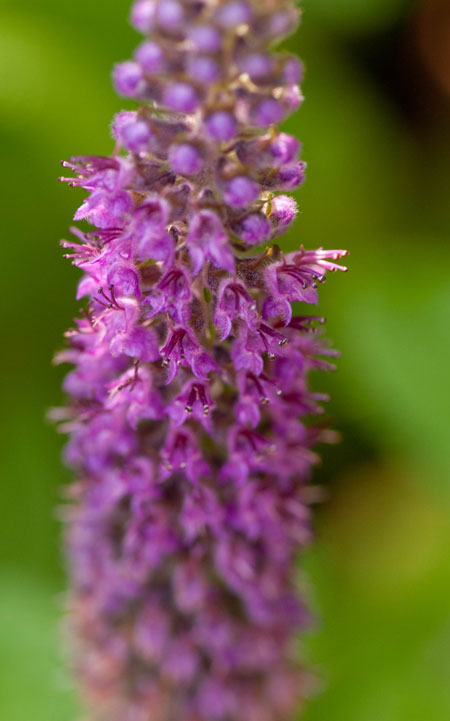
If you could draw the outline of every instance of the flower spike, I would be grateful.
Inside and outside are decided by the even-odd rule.
[[[309,616],[295,589],[295,559],[312,537],[305,488],[317,459],[312,445],[335,437],[312,422],[327,396],[309,391],[308,371],[330,369],[333,352],[321,342],[317,326],[325,319],[308,313],[305,305],[317,304],[319,287],[328,272],[347,269],[339,263],[346,251],[304,250],[283,254],[274,241],[292,225],[298,209],[289,192],[303,183],[306,173],[299,142],[277,126],[301,104],[302,65],[296,58],[273,48],[296,27],[300,14],[293,0],[136,0],[131,11],[131,23],[144,37],[131,59],[116,66],[112,75],[119,95],[140,102],[138,110],[120,112],[111,124],[115,147],[111,156],[77,155],[62,164],[74,177],[60,179],[88,193],[74,217],[92,224],[89,232],[72,227],[73,241],[62,241],[68,259],[83,272],[76,296],[87,304],[66,337],[67,346],[56,359],[73,365],[64,382],[69,407],[53,414],[70,435],[64,457],[78,478],[68,518],[67,547],[71,579],[69,614],[75,671],[83,691],[89,721],[286,721],[305,693],[307,676],[292,652],[292,635],[309,623]]]

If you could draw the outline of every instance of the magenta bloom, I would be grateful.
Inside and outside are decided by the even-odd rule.
[[[67,347],[57,359],[74,364],[64,383],[69,399],[63,430],[71,434],[64,456],[79,480],[72,488],[67,543],[71,574],[70,619],[76,669],[91,721],[286,721],[304,692],[305,679],[293,651],[293,635],[308,622],[308,615],[295,589],[295,558],[312,536],[305,491],[314,461],[312,445],[328,436],[310,423],[325,398],[308,390],[308,371],[333,367],[323,356],[335,355],[318,339],[316,323],[324,320],[308,314],[305,304],[317,304],[317,288],[329,271],[346,269],[337,262],[346,251],[300,250],[284,255],[272,241],[291,225],[297,212],[294,200],[284,193],[303,183],[305,166],[298,158],[300,144],[275,126],[299,105],[301,66],[296,59],[271,48],[295,27],[298,17],[294,2],[275,0],[219,0],[207,3],[190,0],[138,0],[132,8],[131,23],[146,36],[132,59],[114,68],[114,80],[119,94],[144,101],[138,111],[120,112],[111,125],[116,146],[111,157],[77,156],[63,164],[75,174],[69,182],[89,192],[74,218],[90,222],[92,230],[72,229],[76,240],[62,243],[74,264],[83,272],[77,295],[87,306],[67,335]]]

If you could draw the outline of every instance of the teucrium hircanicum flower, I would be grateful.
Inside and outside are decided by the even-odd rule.
[[[301,66],[297,59],[272,47],[297,24],[298,12],[292,0],[138,0],[132,8],[131,23],[146,36],[132,59],[115,67],[114,80],[118,93],[142,101],[138,110],[118,113],[111,128],[117,146],[110,157],[78,156],[63,164],[76,174],[71,183],[89,192],[74,218],[90,222],[92,230],[73,229],[76,241],[62,243],[83,274],[76,297],[86,299],[86,308],[67,334],[68,343],[58,360],[75,364],[64,383],[70,400],[65,428],[70,434],[65,457],[78,476],[69,513],[68,544],[72,583],[70,614],[76,668],[92,721],[270,721],[288,718],[305,686],[295,660],[293,637],[308,617],[295,591],[294,558],[310,539],[310,519],[304,491],[315,457],[310,447],[327,436],[305,418],[320,413],[323,397],[308,390],[309,370],[330,368],[330,352],[314,332],[323,319],[305,313],[305,304],[317,303],[317,288],[327,272],[345,268],[336,263],[345,251],[304,250],[284,254],[272,241],[289,227],[296,215],[295,201],[285,193],[303,182],[305,165],[298,160],[299,142],[275,127],[300,104]]]

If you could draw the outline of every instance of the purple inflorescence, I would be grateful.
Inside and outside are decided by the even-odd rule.
[[[301,66],[296,59],[270,48],[297,25],[298,13],[292,0],[138,0],[132,8],[131,23],[146,36],[133,58],[113,70],[118,93],[143,101],[138,110],[119,113],[111,126],[116,145],[111,157],[78,156],[63,164],[75,173],[69,182],[89,192],[74,218],[90,222],[93,230],[72,229],[76,240],[62,242],[74,264],[83,271],[76,298],[86,299],[86,308],[67,334],[67,347],[57,359],[74,365],[63,386],[70,398],[63,427],[71,436],[64,455],[80,481],[72,487],[67,535],[72,582],[70,614],[76,668],[92,721],[275,721],[287,718],[304,692],[305,676],[298,667],[292,638],[309,617],[295,590],[295,557],[311,538],[306,488],[315,459],[311,446],[330,437],[306,419],[321,412],[322,395],[309,391],[308,372],[332,367],[329,351],[315,332],[323,320],[292,305],[317,303],[317,287],[329,271],[346,269],[337,263],[345,251],[300,250],[285,254],[272,241],[292,224],[297,210],[294,199],[279,192],[296,188],[304,179],[304,164],[298,160],[299,142],[274,126],[299,105]]]

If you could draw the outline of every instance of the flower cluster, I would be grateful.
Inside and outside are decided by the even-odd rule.
[[[292,0],[136,0],[130,21],[145,37],[131,61],[117,65],[113,74],[119,94],[144,101],[137,111],[119,113],[111,126],[116,145],[112,157],[80,156],[63,163],[75,174],[67,180],[89,192],[74,218],[89,221],[93,230],[72,229],[75,241],[62,243],[73,263],[83,271],[77,298],[88,300],[57,360],[74,364],[63,386],[70,399],[62,429],[70,434],[65,458],[80,480],[72,486],[67,539],[73,588],[70,603],[76,667],[93,721],[271,721],[287,718],[303,692],[304,678],[297,668],[292,635],[309,617],[295,590],[295,555],[310,539],[310,522],[305,487],[316,457],[311,448],[328,434],[310,423],[325,398],[308,390],[308,372],[332,367],[330,352],[315,332],[324,319],[293,311],[293,303],[316,304],[318,287],[328,271],[346,270],[337,262],[345,251],[305,250],[284,254],[273,240],[287,229],[296,216],[296,203],[285,191],[297,187],[305,177],[297,140],[277,129],[277,124],[300,104],[301,65],[295,57],[268,49],[295,27],[298,14]]]

